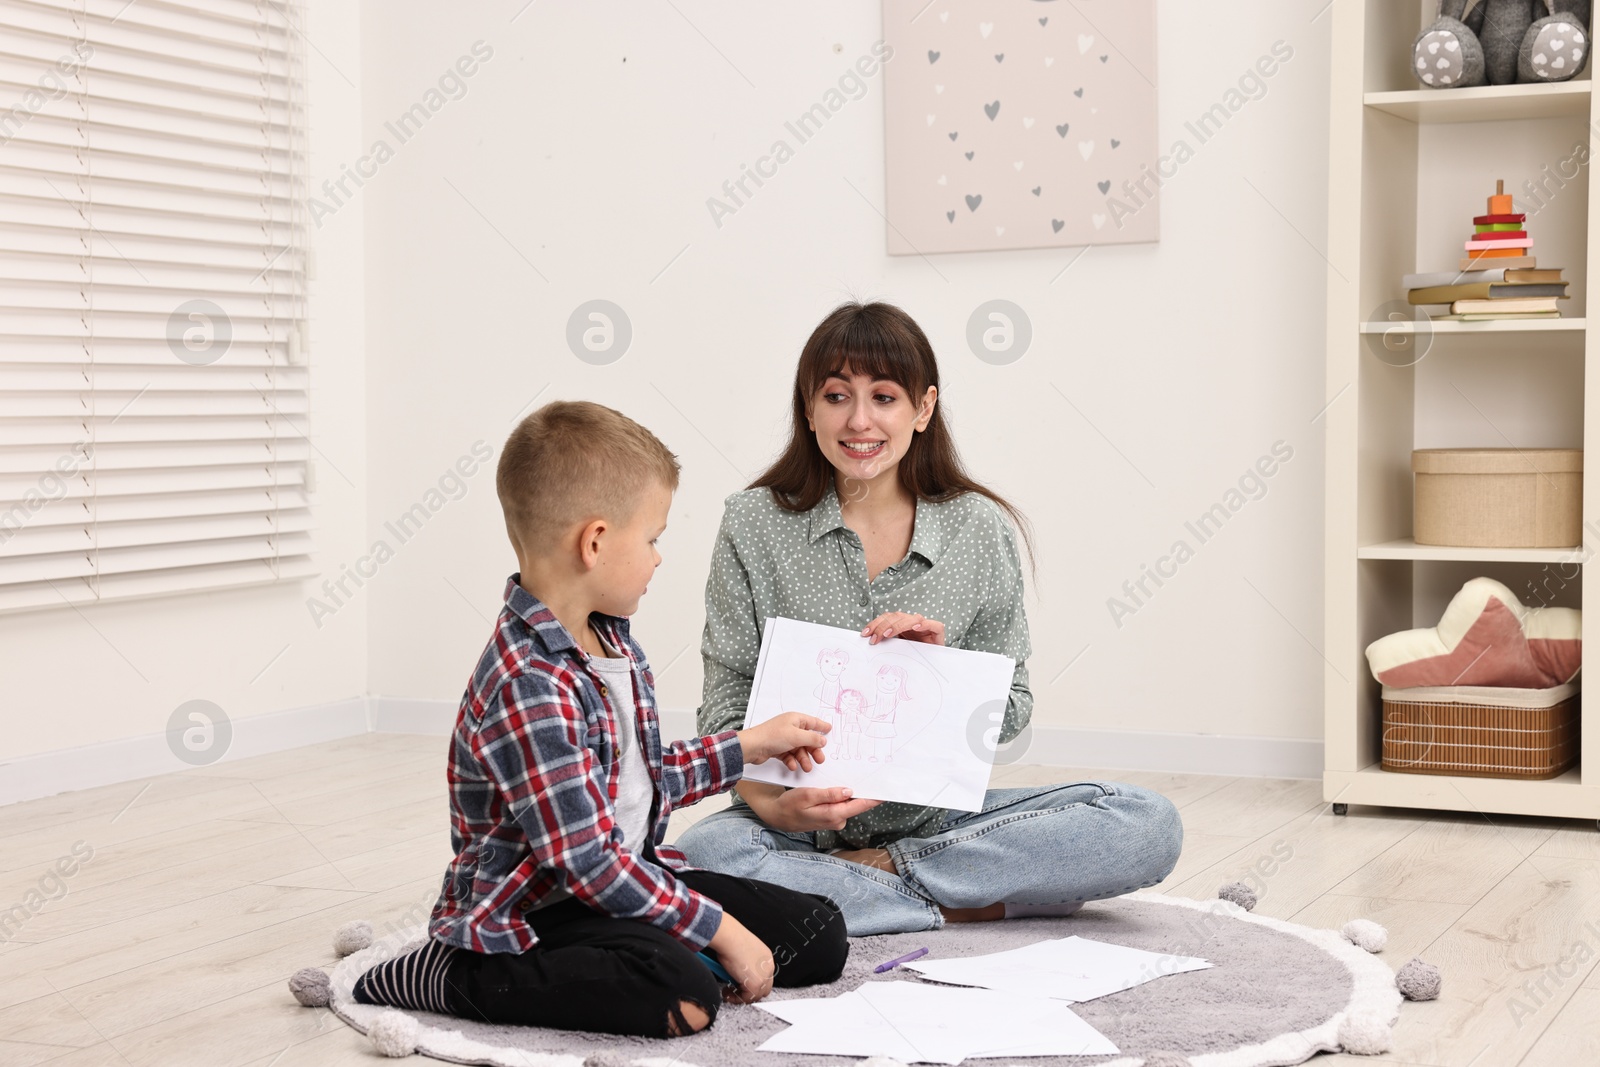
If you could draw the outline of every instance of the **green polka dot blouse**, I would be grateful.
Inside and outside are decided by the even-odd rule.
[[[1000,741],[1010,741],[1029,723],[1033,702],[1025,663],[1030,651],[1020,559],[1013,528],[1001,509],[982,494],[968,493],[942,503],[918,500],[908,555],[868,581],[863,542],[843,521],[838,496],[832,488],[808,513],[780,509],[767,488],[751,489],[729,495],[715,545],[705,596],[706,623],[703,635],[704,688],[697,726],[703,736],[742,726],[753,682],[765,618],[781,617],[858,630],[885,611],[914,612],[945,623],[947,646],[1000,653],[1017,661]],[[879,847],[898,838],[931,835],[943,825],[946,809],[886,802],[851,820],[843,831],[818,831],[818,847]]]

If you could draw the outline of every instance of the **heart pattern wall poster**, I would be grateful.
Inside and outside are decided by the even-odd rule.
[[[920,254],[1158,241],[1155,0],[884,0],[884,35],[894,61],[884,64],[887,237],[889,254]]]

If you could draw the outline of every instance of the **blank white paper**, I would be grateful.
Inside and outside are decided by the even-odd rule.
[[[908,1063],[918,1061],[920,1050],[883,1019],[856,991],[831,998],[803,998],[758,1002],[756,1006],[791,1024],[789,1028],[767,1039],[758,1049],[766,1051],[845,1056],[886,1056]],[[942,1059],[931,1062],[960,1063],[959,1059]]]
[[[857,797],[973,811],[981,810],[1015,665],[1008,657],[894,638],[872,645],[856,631],[772,617],[766,623],[745,723],[751,727],[787,711],[802,711],[828,720],[832,727],[825,750],[826,761],[810,772],[789,771],[777,759],[745,768],[745,778],[782,786],[849,787]]]
[[[1145,951],[1074,936],[1069,938],[1042,941],[1012,950],[980,956],[940,960],[925,959],[902,965],[935,982],[1035,995],[1075,1003],[1084,1002],[1121,991],[1167,975],[1209,968],[1213,964],[1201,958]]]
[[[903,980],[870,983],[838,997],[794,999],[761,1003],[757,1006],[793,1025],[760,1045],[761,1050],[830,1055],[891,1056],[904,1062],[956,1064],[970,1057],[1116,1054],[1117,1047],[1060,1001],[973,988],[953,988]]]
[[[1019,995],[980,989],[943,987],[915,982],[866,983],[857,991],[885,1018],[895,1020],[915,1019],[916,1026],[904,1026],[904,1034],[928,1062],[946,1062],[936,1057],[956,1054],[965,1057],[1116,1054],[1119,1050],[1111,1041],[1074,1013],[1064,1002],[1031,995]]]

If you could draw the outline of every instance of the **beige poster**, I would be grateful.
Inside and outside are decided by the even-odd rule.
[[[884,65],[888,253],[915,254],[1144,242],[1159,240],[1155,0],[884,0],[885,37],[894,60]]]

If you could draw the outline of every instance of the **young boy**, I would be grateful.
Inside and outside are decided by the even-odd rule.
[[[690,869],[680,851],[662,844],[671,811],[732,787],[746,765],[777,756],[793,769],[812,769],[831,726],[820,718],[791,711],[759,726],[662,747],[649,665],[628,626],[660,557],[656,549],[678,481],[678,460],[646,429],[612,409],[588,402],[554,402],[531,414],[511,433],[497,467],[497,489],[520,569],[507,583],[505,605],[460,706],[449,760],[454,858],[431,916],[426,946],[368,970],[354,986],[355,1000],[495,1022],[661,1037],[684,1035],[712,1024],[721,998],[757,1001],[773,988],[835,981],[848,951],[844,921],[832,900],[753,880]],[[736,982],[724,993],[698,951],[717,959]]]

